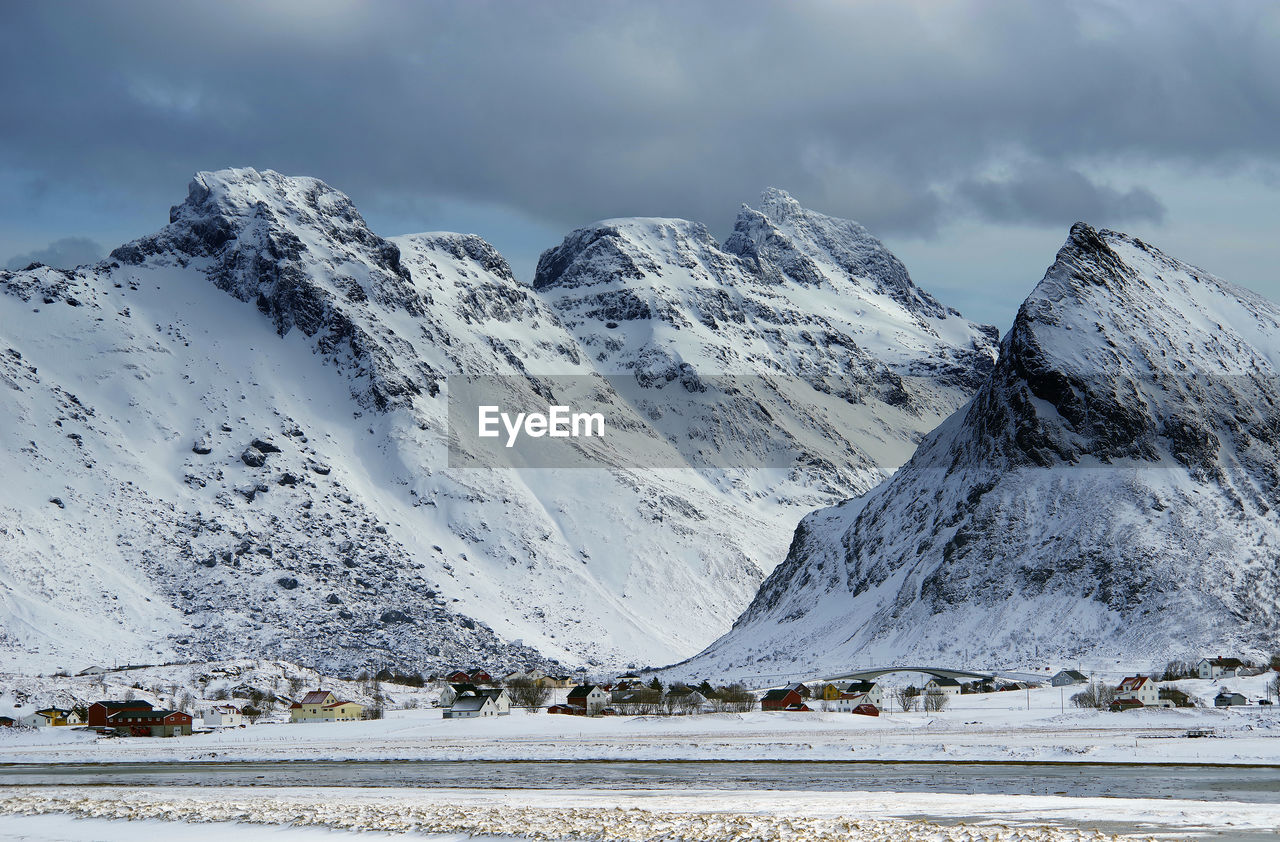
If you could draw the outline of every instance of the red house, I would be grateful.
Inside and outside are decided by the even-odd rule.
[[[868,703],[864,703],[858,705],[853,708],[852,713],[861,715],[874,716],[878,717],[880,713],[879,709],[874,704]]]
[[[548,714],[575,715],[585,715],[585,709],[564,704],[556,704],[548,707]]]
[[[107,724],[116,728],[127,728],[131,736],[140,737],[165,737],[191,734],[193,718],[190,714],[173,710],[127,709],[114,712],[107,717]]]
[[[804,710],[809,709],[804,703],[800,693],[793,687],[768,691],[761,700],[761,709],[765,711]]]
[[[470,674],[461,670],[457,670],[448,674],[447,679],[449,683],[472,683],[472,679]]]
[[[105,700],[96,702],[89,706],[88,711],[87,724],[92,727],[108,727],[108,716],[114,713],[127,710],[136,711],[150,711],[152,707],[151,703],[141,700],[130,700],[122,701]]]
[[[493,680],[490,674],[486,671],[482,669],[477,669],[470,673],[469,679],[472,684],[491,684]]]

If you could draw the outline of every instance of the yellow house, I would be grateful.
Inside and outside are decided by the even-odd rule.
[[[71,710],[52,708],[37,710],[31,719],[39,725],[56,727],[78,725],[83,724],[83,720],[78,714]]]
[[[822,687],[820,697],[823,701],[833,701],[841,698],[841,692],[834,684],[828,683]]]
[[[291,722],[299,722],[355,721],[363,718],[364,706],[355,702],[338,699],[332,692],[320,689],[306,694],[301,701],[294,703],[290,709]]]

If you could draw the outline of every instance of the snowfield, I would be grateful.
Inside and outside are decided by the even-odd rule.
[[[385,720],[348,723],[266,724],[176,739],[101,738],[82,730],[0,731],[0,762],[83,762],[398,759],[447,760],[821,760],[1012,761],[1273,764],[1280,762],[1280,710],[1265,706],[1225,709],[1208,707],[1111,713],[1073,709],[1068,700],[1077,687],[956,696],[947,710],[936,713],[886,711],[878,718],[831,712],[716,714],[669,717],[573,717],[515,711],[508,717],[445,721],[438,709],[389,711]],[[1210,701],[1220,686],[1240,690],[1252,700],[1263,697],[1269,674],[1251,678],[1177,682],[1187,693]],[[1210,738],[1186,737],[1188,730],[1212,730]]]
[[[1240,831],[1271,831],[1280,821],[1280,806],[1141,799],[884,794],[878,793],[684,792],[531,791],[312,789],[221,790],[128,789],[108,794],[55,788],[12,790],[0,805],[0,829],[17,834],[51,827],[30,817],[61,814],[98,820],[87,823],[60,821],[38,838],[76,838],[115,839],[105,819],[126,819],[134,840],[140,827],[164,833],[175,822],[196,824],[190,837],[184,823],[183,838],[207,838],[198,826],[210,822],[221,833],[237,832],[235,823],[423,834],[437,840],[479,836],[509,839],[697,842],[829,840],[929,840],[933,842],[1100,840],[1118,837],[1078,826],[1123,824],[1146,831],[1140,838],[1152,839],[1152,833],[1185,835],[1225,826]],[[924,814],[939,818],[937,822],[912,818]],[[284,833],[280,839],[317,837]]]

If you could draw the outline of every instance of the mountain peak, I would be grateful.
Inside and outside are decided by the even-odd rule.
[[[636,217],[605,219],[570,232],[560,245],[547,250],[540,256],[532,285],[537,289],[552,287],[577,287],[628,279],[635,280],[661,275],[659,259],[679,254],[718,252],[718,245],[704,224],[677,218]]]
[[[770,219],[776,221],[784,221],[806,211],[801,203],[784,190],[774,187],[767,187],[762,191],[760,199],[760,210]]]
[[[809,516],[797,530],[791,552],[731,631],[690,668],[706,671],[733,666],[756,673],[824,669],[885,657],[945,659],[958,653],[995,662],[1072,657],[1168,657],[1226,643],[1247,652],[1269,651],[1280,605],[1274,567],[1280,544],[1280,494],[1273,479],[1280,464],[1280,426],[1277,422],[1280,308],[1126,235],[1078,224],[1021,310],[994,369],[968,405],[927,436],[905,466],[865,497]],[[762,664],[750,652],[771,652]]]

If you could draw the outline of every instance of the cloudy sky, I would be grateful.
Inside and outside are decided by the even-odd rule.
[[[7,37],[0,53],[0,197],[0,263],[75,264],[161,226],[194,171],[241,165],[317,176],[351,195],[376,231],[385,235],[424,230],[473,230],[495,243],[526,278],[539,254],[572,227],[610,216],[657,215],[698,219],[723,236],[742,202],[753,202],[764,186],[782,186],[811,208],[863,221],[902,257],[917,282],[971,317],[1005,326],[1077,219],[1130,232],[1222,276],[1280,299],[1280,4],[1264,2],[742,2],[365,2],[361,0],[262,0],[239,3],[30,3],[0,0]]]

